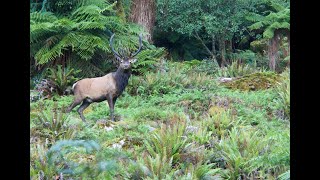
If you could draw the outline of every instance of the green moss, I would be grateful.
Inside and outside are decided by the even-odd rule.
[[[281,77],[277,74],[273,72],[256,72],[258,73],[253,73],[234,80],[229,82],[223,83],[227,88],[233,89],[237,89],[245,91],[252,91],[266,89],[270,88],[276,85],[276,82],[279,82],[280,78]]]

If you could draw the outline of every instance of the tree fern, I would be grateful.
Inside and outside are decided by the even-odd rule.
[[[66,52],[70,51],[74,54],[78,55],[81,59],[87,60],[91,58],[97,50],[101,50],[106,53],[111,52],[108,44],[110,32],[108,35],[105,30],[116,32],[117,36],[115,43],[115,47],[121,46],[125,46],[132,50],[136,50],[138,40],[136,36],[141,29],[134,27],[129,28],[130,24],[124,24],[118,17],[111,15],[115,11],[112,9],[116,3],[112,3],[114,4],[108,5],[104,8],[94,5],[82,6],[72,12],[70,16],[59,18],[50,13],[46,13],[42,14],[37,12],[30,14],[32,22],[30,26],[30,39],[31,47],[35,60],[40,64],[45,64],[62,56]],[[109,15],[105,15],[108,11]]]
[[[264,38],[269,39],[273,37],[274,35],[274,31],[278,29],[286,29],[290,30],[290,7],[285,7],[279,4],[272,1],[269,2],[271,8],[272,6],[275,11],[274,12],[270,12],[267,16],[263,16],[255,13],[249,13],[246,17],[247,20],[254,22],[256,22],[249,26],[249,29],[254,30],[260,29],[264,29],[264,33],[263,34]]]
[[[271,0],[267,1],[265,5],[269,6],[269,9],[267,10],[268,14],[264,16],[260,15],[256,13],[250,13],[246,16],[247,20],[254,22],[253,24],[249,26],[249,30],[263,30],[263,38],[269,40],[268,48],[269,66],[271,70],[276,70],[277,61],[278,61],[279,38],[280,36],[280,40],[283,36],[289,36],[290,28],[290,8],[289,4],[284,3],[282,4]],[[259,12],[263,14],[266,12]]]

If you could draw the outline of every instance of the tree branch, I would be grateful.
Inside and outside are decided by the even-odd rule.
[[[200,38],[199,34],[195,31],[194,37],[201,42],[202,45],[210,56],[215,59],[215,56],[205,44],[201,38]]]

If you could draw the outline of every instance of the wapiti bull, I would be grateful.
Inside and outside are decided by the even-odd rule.
[[[74,84],[72,88],[74,96],[74,99],[71,105],[67,108],[66,112],[68,113],[76,106],[82,103],[77,111],[84,122],[86,121],[83,112],[91,103],[95,102],[99,102],[107,100],[110,110],[110,116],[112,121],[114,121],[114,108],[117,98],[121,95],[128,83],[128,81],[131,75],[131,69],[132,65],[137,59],[133,58],[141,51],[142,45],[142,39],[140,34],[139,39],[139,46],[138,50],[134,53],[130,53],[122,51],[116,52],[113,47],[113,43],[114,33],[110,39],[110,43],[111,49],[119,64],[117,71],[109,73],[105,76],[93,78],[88,78],[80,80]]]

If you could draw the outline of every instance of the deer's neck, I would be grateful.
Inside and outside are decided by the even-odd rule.
[[[117,94],[120,95],[124,90],[128,83],[128,81],[131,75],[131,69],[123,69],[119,67],[115,73],[115,78],[117,90]]]

